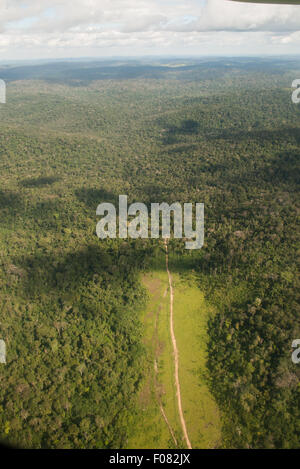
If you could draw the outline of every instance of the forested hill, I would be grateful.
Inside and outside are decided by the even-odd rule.
[[[299,60],[296,56],[283,60],[279,58],[213,58],[191,59],[184,58],[178,59],[171,58],[143,59],[116,60],[109,59],[76,61],[72,60],[50,61],[33,61],[29,64],[21,62],[0,63],[0,77],[7,81],[30,80],[43,80],[53,82],[62,82],[71,84],[75,82],[88,83],[99,80],[158,79],[180,79],[184,80],[193,79],[218,78],[215,74],[219,73],[219,78],[224,74],[229,74],[234,71],[242,74],[256,71],[261,74],[265,73],[273,76],[299,67]]]
[[[207,299],[218,312],[209,321],[208,381],[222,413],[223,431],[222,446],[238,448],[299,448],[300,368],[291,362],[292,340],[300,338],[298,298],[300,106],[291,103],[292,81],[300,76],[300,59],[172,59],[159,59],[13,64],[1,64],[0,77],[7,81],[7,103],[0,106],[0,336],[7,344],[7,364],[0,367],[0,437],[8,442],[27,447],[125,448],[135,424],[137,398],[143,382],[145,352],[140,314],[148,299],[139,276],[161,252],[158,241],[98,240],[95,233],[97,205],[104,201],[115,202],[119,194],[127,194],[130,202],[205,202],[205,245],[199,252],[187,252],[182,241],[169,241],[170,256],[179,254],[187,276],[192,271]]]

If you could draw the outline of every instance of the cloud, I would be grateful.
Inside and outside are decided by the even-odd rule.
[[[16,56],[18,48],[32,49],[32,56],[43,51],[48,54],[55,54],[55,48],[64,49],[67,56],[69,50],[79,48],[81,52],[106,47],[122,50],[132,46],[139,52],[141,48],[152,49],[157,54],[158,46],[162,48],[161,53],[172,50],[176,52],[184,44],[188,55],[190,48],[207,44],[206,40],[208,36],[212,44],[218,45],[221,32],[224,42],[217,47],[229,45],[234,49],[234,44],[243,44],[249,49],[250,45],[256,46],[258,38],[266,45],[286,46],[289,52],[299,44],[300,16],[300,6],[242,4],[225,0],[50,0],[0,0],[0,46],[2,54]],[[273,38],[279,35],[281,39],[276,42]]]

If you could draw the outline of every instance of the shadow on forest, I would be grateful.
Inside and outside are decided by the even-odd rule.
[[[171,201],[174,191],[174,187],[170,188],[160,184],[147,184],[136,188],[141,195],[142,201],[147,205],[149,210],[151,203],[156,203],[167,202],[167,203]]]
[[[163,137],[162,143],[166,145],[178,143],[178,138],[179,136],[188,135],[194,135],[198,134],[200,125],[197,121],[190,119],[185,119],[187,120],[183,120],[179,126],[174,125],[166,127],[164,130],[165,133]]]
[[[63,201],[54,196],[49,195],[49,198],[33,203],[30,197],[21,195],[16,192],[8,190],[0,190],[0,209],[1,217],[0,224],[2,225],[14,223],[14,229],[22,225],[24,229],[24,223],[30,223],[38,228],[43,227],[43,230],[57,230],[59,220],[69,224],[69,219]]]
[[[270,176],[270,180],[280,181],[280,182],[284,181],[288,183],[293,183],[298,185],[300,181],[300,150],[298,151],[291,151],[283,153],[278,153],[278,157],[276,161],[271,165],[272,173]]]
[[[75,194],[79,201],[85,203],[89,208],[91,207],[96,208],[100,204],[104,202],[108,202],[117,205],[118,203],[118,196],[112,192],[105,190],[107,189],[86,188],[82,188],[75,191]]]
[[[168,188],[165,186],[156,184],[146,184],[136,188],[136,190],[139,194],[139,200],[131,200],[130,196],[128,196],[128,204],[135,202],[140,202],[145,203],[150,209],[150,204],[156,202],[161,203],[161,201],[168,202],[171,198],[175,188]],[[112,203],[117,208],[119,205],[119,194],[116,194],[105,189],[82,188],[74,192],[80,202],[85,203],[87,207],[92,208],[96,210],[98,205],[104,202]]]
[[[245,171],[242,166],[238,168],[235,173],[233,172],[226,174],[226,167],[221,167],[215,166],[214,170],[223,170],[224,179],[229,183],[233,185],[255,184],[254,185],[260,184],[262,188],[264,184],[288,184],[290,190],[298,185],[300,181],[299,177],[300,171],[300,165],[299,161],[300,151],[290,151],[288,152],[275,154],[271,160],[264,161],[262,165],[256,168],[249,169]]]
[[[51,292],[55,292],[55,296],[59,296],[68,293],[76,292],[76,296],[81,286],[87,286],[91,282],[105,288],[113,285],[117,285],[121,278],[126,279],[130,284],[130,278],[134,273],[144,269],[146,265],[145,261],[148,254],[141,244],[136,250],[131,243],[125,241],[113,247],[107,245],[104,240],[96,244],[71,252],[67,253],[63,256],[54,254],[38,254],[20,258],[13,259],[14,264],[23,269],[26,274],[22,280],[23,284],[23,290],[26,296],[31,298],[34,297],[38,298],[42,295],[51,295]]]
[[[112,277],[112,269],[114,256],[108,253],[100,244],[97,246],[92,246],[67,254],[63,258],[52,254],[47,255],[41,254],[30,256],[24,259],[17,259],[14,261],[28,273],[23,284],[25,294],[31,297],[49,293],[59,290],[63,294],[64,292],[76,290],[79,286],[94,279],[95,274],[103,275],[107,278]]]
[[[199,143],[191,144],[188,143],[184,144],[179,144],[176,146],[166,150],[165,147],[163,150],[169,154],[169,155],[180,154],[189,154],[189,152],[197,151],[197,149],[199,153]]]
[[[199,252],[201,257],[202,255],[201,250],[193,252],[185,250],[184,245],[182,243],[184,253],[174,253],[172,247],[172,240],[170,245],[169,243],[169,267],[171,272],[181,274],[183,275],[188,274],[195,269],[199,261]],[[153,258],[149,264],[149,270],[154,271],[165,271],[166,269],[165,248],[162,240],[158,241],[160,254],[158,257]]]
[[[21,198],[19,194],[10,190],[0,190],[0,210],[4,208],[17,209],[17,208],[21,209],[23,204],[22,198]]]
[[[236,132],[231,129],[225,129],[221,130],[215,129],[211,129],[212,134],[207,134],[206,138],[210,140],[216,140],[220,139],[237,141],[250,140],[254,139],[259,140],[265,140],[270,141],[274,143],[279,140],[290,141],[294,140],[296,144],[300,144],[300,127],[290,128],[276,129],[272,130],[266,129],[243,131]]]
[[[41,187],[51,185],[60,180],[58,179],[60,178],[53,176],[40,176],[42,177],[32,178],[26,179],[20,182],[21,186],[30,188],[31,187]]]
[[[75,292],[82,286],[86,286],[91,282],[96,285],[101,283],[102,289],[113,285],[117,285],[121,278],[126,278],[130,283],[130,276],[134,277],[136,273],[147,270],[165,270],[165,252],[162,240],[157,240],[156,246],[144,240],[130,241],[125,240],[113,247],[107,245],[105,241],[90,245],[77,251],[67,253],[63,256],[48,254],[39,254],[13,259],[13,263],[26,272],[22,279],[22,287],[26,297],[38,298],[42,295],[49,295],[54,292],[58,297]],[[195,267],[195,256],[170,255],[170,266],[173,272],[183,273]]]

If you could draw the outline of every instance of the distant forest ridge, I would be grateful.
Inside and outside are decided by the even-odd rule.
[[[242,72],[256,71],[274,73],[282,73],[288,68],[299,67],[299,58],[295,57],[279,58],[237,57],[239,58],[203,58],[193,59],[182,58],[136,59],[104,59],[78,60],[50,61],[46,63],[35,62],[6,64],[0,65],[0,77],[6,81],[31,80],[44,80],[58,82],[70,82],[74,81],[85,82],[112,79],[120,80],[137,79],[195,79],[199,74],[199,78],[208,78],[209,72],[222,74],[236,70]]]

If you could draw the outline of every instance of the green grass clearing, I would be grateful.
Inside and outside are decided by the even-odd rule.
[[[204,295],[198,287],[196,278],[192,272],[178,271],[178,261],[170,256],[170,269],[173,277],[174,297],[174,325],[177,344],[179,351],[179,373],[183,408],[188,432],[193,448],[213,448],[221,446],[221,428],[219,411],[215,402],[209,391],[206,379],[207,334],[206,329],[207,319],[214,312],[204,299]],[[162,260],[158,262],[153,271],[145,275],[142,280],[149,293],[149,301],[144,316],[144,340],[147,350],[147,369],[145,382],[139,400],[140,416],[134,433],[128,443],[128,448],[148,448],[159,449],[175,447],[168,428],[159,410],[158,395],[163,405],[164,410],[175,434],[180,447],[185,447],[178,414],[174,380],[174,367],[173,350],[170,337],[169,308],[169,291],[168,278],[162,256]],[[157,382],[155,376],[154,365],[155,356],[158,364],[158,371]]]

